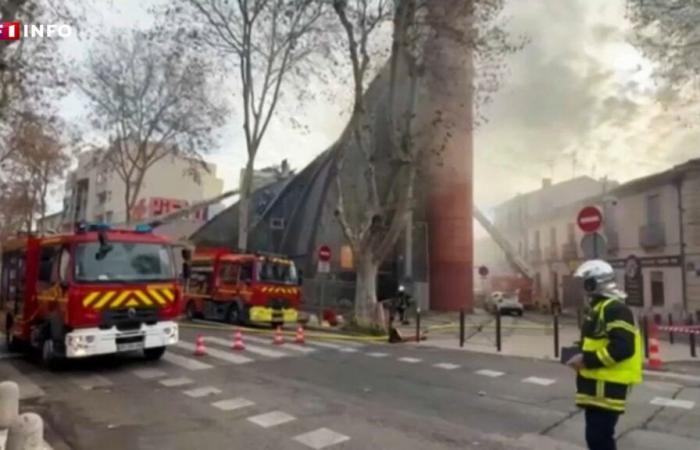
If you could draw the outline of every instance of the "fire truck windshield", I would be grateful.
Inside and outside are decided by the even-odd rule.
[[[276,259],[264,259],[257,262],[258,279],[262,282],[290,285],[294,285],[298,284],[298,277],[296,268],[293,261]]]
[[[161,244],[122,242],[113,242],[109,242],[112,247],[101,259],[97,257],[100,250],[100,244],[96,242],[77,245],[75,256],[75,279],[80,282],[107,282],[171,280],[175,278],[170,248]]]

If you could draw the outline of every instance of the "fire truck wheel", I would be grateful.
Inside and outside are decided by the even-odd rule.
[[[231,324],[238,325],[242,323],[241,319],[240,310],[237,304],[235,302],[229,306],[227,313],[226,318],[227,323]]]
[[[164,354],[166,350],[166,347],[156,347],[152,348],[148,348],[144,349],[144,358],[149,361],[156,361],[160,359]]]
[[[195,306],[194,301],[189,301],[186,306],[185,311],[185,315],[187,319],[191,321],[198,317]]]

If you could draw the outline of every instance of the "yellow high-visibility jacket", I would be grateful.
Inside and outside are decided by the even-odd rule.
[[[579,371],[577,378],[576,405],[583,407],[593,407],[623,413],[625,409],[626,399],[631,386],[642,382],[642,342],[639,330],[635,324],[632,312],[623,302],[613,298],[607,299],[602,298],[594,300],[590,312],[585,319],[582,329],[581,349],[583,353],[585,368]]]

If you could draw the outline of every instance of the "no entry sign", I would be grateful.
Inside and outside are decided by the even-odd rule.
[[[331,251],[330,247],[326,245],[321,245],[318,251],[318,257],[319,261],[323,261],[326,262],[330,261],[331,257]]]
[[[577,218],[577,222],[580,229],[585,233],[593,233],[599,230],[602,224],[603,220],[602,213],[597,207],[593,206],[587,206],[580,211]]]

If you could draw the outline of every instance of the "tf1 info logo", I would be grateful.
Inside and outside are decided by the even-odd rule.
[[[0,40],[7,40],[11,41],[18,40],[23,37],[35,38],[52,37],[60,37],[64,38],[72,35],[72,30],[69,25],[61,24],[50,24],[46,25],[40,24],[22,25],[21,22],[0,22]]]

